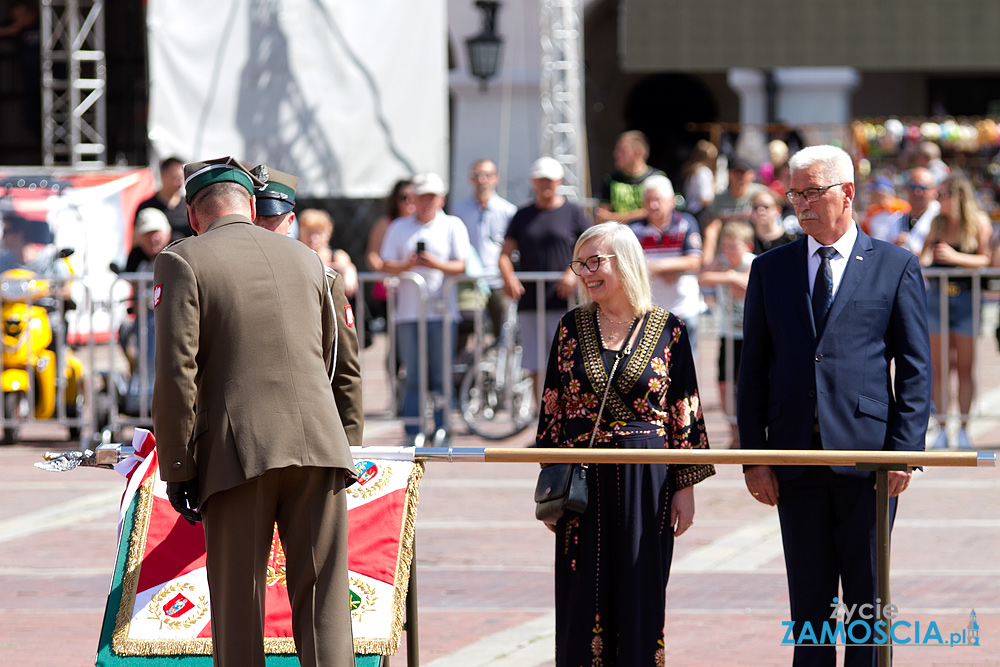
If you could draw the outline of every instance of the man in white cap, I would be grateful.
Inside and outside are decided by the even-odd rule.
[[[447,190],[442,179],[434,172],[413,176],[413,189],[417,204],[413,216],[395,219],[388,227],[380,251],[384,272],[394,274],[409,272],[419,274],[426,283],[427,301],[423,301],[415,282],[402,280],[396,300],[397,344],[402,363],[406,370],[402,415],[408,443],[420,444],[427,435],[421,431],[423,407],[419,405],[419,358],[424,353],[428,361],[429,391],[439,395],[443,392],[443,354],[454,356],[459,315],[455,295],[444,293],[443,284],[445,275],[464,274],[470,245],[467,229],[461,219],[444,213],[442,208]],[[445,409],[439,403],[434,410],[435,442],[443,441],[446,435],[444,429]],[[443,309],[448,307],[452,320],[451,340],[453,349],[443,350]],[[427,330],[427,350],[421,350],[418,344],[418,322],[421,310],[426,314]]]
[[[133,241],[135,245],[127,257],[125,272],[152,272],[154,257],[170,242],[172,229],[166,214],[156,208],[149,207],[139,211],[136,216]]]
[[[499,261],[499,266],[506,294],[519,302],[518,308],[523,355],[523,367],[531,371],[537,387],[537,372],[542,366],[560,317],[565,313],[568,307],[567,299],[572,295],[576,285],[576,277],[569,268],[576,240],[592,224],[580,207],[557,192],[564,178],[563,166],[552,157],[541,157],[533,163],[530,172],[535,201],[518,210],[509,225]],[[562,280],[547,285],[545,304],[538,305],[534,285],[524,286],[516,276],[513,258],[515,251],[520,254],[518,271],[563,271]],[[537,318],[545,318],[542,339],[538,339],[538,322]]]

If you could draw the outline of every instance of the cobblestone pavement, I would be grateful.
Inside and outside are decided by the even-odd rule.
[[[532,491],[538,467],[528,464],[429,463],[421,485],[416,537],[420,664],[435,667],[540,667],[553,665],[552,535],[533,519]],[[66,450],[59,427],[25,427],[25,443],[0,449],[0,654],[0,665],[44,667],[92,666],[114,559],[117,506],[123,487],[120,476],[102,469],[49,474],[31,466],[47,450]],[[791,649],[781,645],[788,606],[776,513],[748,497],[737,466],[720,466],[718,475],[698,487],[696,525],[677,542],[667,598],[667,665],[766,667],[791,664]],[[1000,473],[997,469],[929,468],[904,493],[893,535],[892,591],[901,618],[928,627],[933,620],[945,638],[965,627],[975,607],[982,646],[936,647],[897,646],[895,666],[1000,666]],[[1000,362],[995,339],[984,336],[981,342],[979,416],[972,432],[978,450],[1000,449]],[[400,423],[386,417],[387,393],[381,340],[365,354],[367,444],[394,445],[401,441]],[[714,386],[714,341],[699,348],[701,385],[712,446],[726,447],[729,431]],[[489,446],[456,426],[453,445]],[[524,446],[531,442],[530,430],[497,446]],[[407,665],[405,644],[391,660],[393,666]]]

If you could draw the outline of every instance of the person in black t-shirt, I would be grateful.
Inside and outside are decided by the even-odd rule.
[[[168,157],[160,163],[160,170],[161,188],[153,196],[139,204],[136,213],[137,218],[140,211],[149,208],[157,209],[165,214],[170,225],[171,231],[170,242],[193,235],[193,231],[190,227],[182,189],[184,184],[183,163],[178,157]],[[139,235],[134,233],[134,238]],[[138,219],[135,224],[138,225]]]
[[[559,319],[568,309],[567,300],[576,288],[577,278],[569,268],[577,238],[592,225],[581,207],[557,193],[564,176],[562,164],[550,157],[541,157],[533,164],[530,172],[535,196],[534,201],[518,210],[509,224],[498,263],[507,297],[519,300],[518,308],[523,355],[523,367],[532,371],[534,378],[538,370],[538,351],[548,349]],[[542,340],[538,339],[536,312],[538,308],[535,283],[523,286],[515,274],[513,256],[515,252],[520,254],[518,271],[564,271],[560,282],[547,284],[545,305],[546,316],[545,329]]]

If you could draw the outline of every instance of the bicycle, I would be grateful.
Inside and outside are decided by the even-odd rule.
[[[530,373],[521,367],[522,348],[517,342],[517,302],[513,301],[508,306],[507,317],[496,342],[487,351],[485,356],[465,373],[460,388],[460,407],[463,420],[472,433],[489,440],[502,440],[520,433],[536,419],[533,401],[533,383]]]

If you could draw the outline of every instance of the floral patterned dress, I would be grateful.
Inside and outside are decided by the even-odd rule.
[[[714,474],[712,465],[601,464],[588,466],[589,504],[584,515],[559,522],[556,528],[556,667],[626,667],[665,664],[664,631],[665,594],[674,540],[670,523],[670,500],[673,490],[690,486]],[[630,448],[708,448],[708,444],[687,329],[679,319],[658,307],[644,317],[635,349],[618,364],[593,447]],[[614,355],[602,347],[593,306],[572,310],[562,318],[549,357],[537,437],[538,447],[588,447]]]

